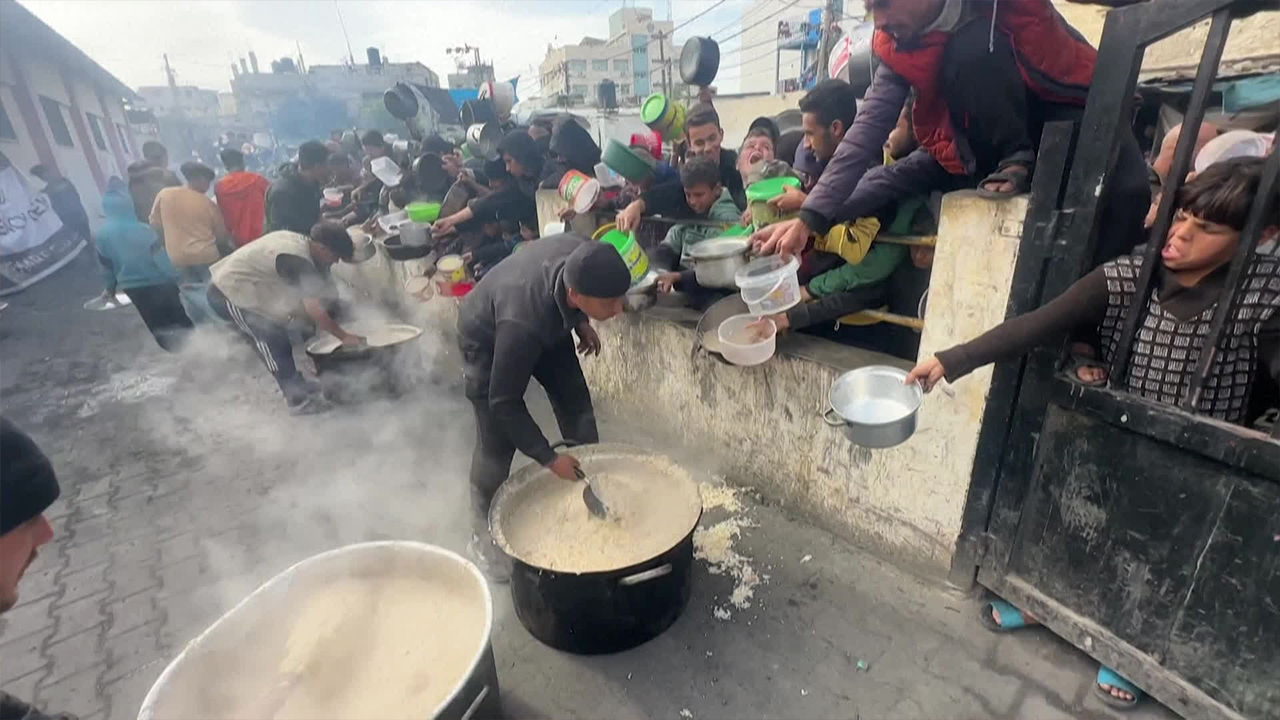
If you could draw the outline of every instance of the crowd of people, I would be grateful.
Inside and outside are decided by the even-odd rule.
[[[557,187],[569,172],[595,177],[603,154],[588,130],[570,115],[520,125],[502,117],[500,141],[489,155],[435,136],[395,146],[380,132],[335,131],[327,141],[308,141],[268,179],[248,170],[241,150],[222,150],[223,176],[194,160],[171,172],[163,145],[148,142],[126,181],[111,184],[103,201],[108,220],[95,236],[107,296],[125,292],[162,348],[177,350],[196,324],[224,323],[246,339],[276,380],[290,410],[301,414],[325,409],[325,399],[292,361],[290,326],[300,319],[354,347],[364,339],[344,329],[330,266],[354,258],[351,228],[375,234],[378,218],[421,199],[441,205],[429,237],[433,252],[461,254],[477,283],[460,304],[458,326],[466,395],[474,407],[477,435],[470,476],[475,527],[471,551],[493,577],[502,579],[504,560],[486,531],[489,504],[518,450],[569,481],[581,472],[571,452],[553,446],[530,414],[523,397],[531,379],[547,389],[562,438],[585,444],[599,440],[590,394],[576,354],[599,352],[600,339],[590,324],[616,316],[633,278],[615,248],[569,232],[540,237],[535,191]],[[869,1],[878,67],[865,95],[841,80],[818,81],[800,101],[801,128],[784,133],[772,118],[755,119],[737,151],[730,149],[710,91],[689,110],[681,138],[634,133],[624,145],[643,171],[604,163],[627,180],[602,191],[591,210],[630,234],[659,218],[663,232],[646,247],[661,293],[679,293],[692,305],[705,306],[725,292],[700,286],[688,260],[691,249],[733,226],[746,226],[755,252],[799,257],[800,304],[769,318],[780,330],[809,332],[916,360],[919,334],[906,327],[865,322],[865,309],[917,316],[933,260],[932,247],[883,241],[885,235],[930,235],[936,222],[930,195],[966,188],[996,202],[1029,190],[1042,129],[1049,121],[1081,119],[1097,55],[1047,2],[970,3],[959,0]],[[1095,269],[1045,306],[919,363],[907,377],[927,389],[1039,345],[1071,338],[1072,377],[1088,384],[1106,383],[1128,308],[1145,302],[1145,318],[1127,375],[1111,384],[1157,402],[1176,403],[1190,382],[1263,174],[1263,158],[1224,156],[1188,178],[1177,194],[1173,223],[1163,239],[1152,296],[1133,298],[1143,260],[1134,247],[1145,241],[1162,187],[1169,179],[1176,127],[1149,163],[1128,133],[1120,144],[1102,196]],[[1260,253],[1243,273],[1249,292],[1229,313],[1232,352],[1214,358],[1197,411],[1229,422],[1248,423],[1251,400],[1263,385],[1280,385],[1280,262]],[[1142,691],[1103,667],[1096,687],[1106,702],[1131,707]],[[986,611],[991,629],[1004,632],[1034,622],[1033,617],[997,600]],[[748,201],[754,182],[789,177],[761,222]],[[56,208],[68,207],[68,222],[81,222],[55,172],[40,168]],[[1280,218],[1273,202],[1263,217],[1262,242],[1274,245]],[[1197,152],[1220,134],[1204,124]]]

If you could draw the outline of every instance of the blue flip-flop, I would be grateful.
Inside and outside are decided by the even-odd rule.
[[[1029,624],[1019,610],[1008,602],[997,599],[981,605],[980,618],[986,628],[994,632],[1007,632],[1024,627]],[[996,622],[992,615],[993,610],[1000,616],[1000,623]]]
[[[1118,710],[1129,710],[1136,706],[1144,695],[1143,691],[1108,667],[1100,665],[1094,687],[1094,691],[1105,704]],[[1102,683],[1129,693],[1133,698],[1127,701],[1114,696],[1109,692],[1101,688]]]

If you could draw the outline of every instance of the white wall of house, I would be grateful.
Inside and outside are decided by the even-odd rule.
[[[140,157],[129,133],[121,100],[80,72],[44,58],[9,52],[0,52],[0,100],[13,127],[15,138],[0,138],[0,148],[36,189],[42,184],[28,174],[29,168],[44,161],[39,155],[36,133],[41,134],[47,141],[59,170],[76,186],[94,228],[102,221],[102,194],[106,181],[113,175],[125,178],[127,165]],[[38,120],[38,127],[30,127],[17,95],[21,90],[20,72]],[[101,182],[92,170],[90,157],[100,170]],[[94,133],[95,123],[101,137]]]

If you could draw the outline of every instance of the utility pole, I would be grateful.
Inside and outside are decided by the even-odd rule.
[[[662,74],[662,87],[664,96],[670,98],[670,89],[668,83],[668,74],[665,56],[665,34],[659,30],[657,35],[659,47],[660,59],[660,66]]]
[[[836,25],[836,0],[826,0],[822,11],[818,63],[815,69],[815,83],[824,79],[828,71],[830,56],[834,44],[833,39],[833,31]]]

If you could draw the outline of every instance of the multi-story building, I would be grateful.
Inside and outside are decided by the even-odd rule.
[[[375,50],[369,54],[370,63],[360,65],[308,65],[305,72],[284,72],[262,73],[255,71],[241,72],[231,80],[239,122],[243,125],[264,128],[271,127],[273,115],[285,101],[314,94],[340,101],[344,104],[350,117],[355,118],[364,104],[373,101],[380,101],[385,91],[398,81],[433,88],[440,87],[438,75],[420,62],[388,63],[381,60]]]
[[[140,86],[136,91],[146,104],[157,116],[164,117],[180,114],[188,119],[216,121],[221,114],[218,92],[188,85],[175,87],[163,86]]]
[[[459,72],[449,73],[447,77],[449,89],[475,89],[486,83],[495,81],[493,66],[487,63],[470,65],[459,68]]]
[[[822,0],[804,0],[794,3],[784,0],[757,0],[743,11],[741,22],[741,48],[736,54],[740,93],[775,93],[799,88],[802,77],[816,57],[818,25]],[[862,3],[850,3],[860,7]]]
[[[545,57],[539,67],[544,105],[599,105],[599,86],[606,80],[614,82],[618,105],[633,105],[651,93],[663,91],[664,81],[675,97],[682,97],[686,91],[680,80],[677,45],[672,36],[674,23],[670,21],[655,21],[649,8],[624,7],[609,15],[609,39],[586,37],[578,44],[554,48],[549,46]]]

